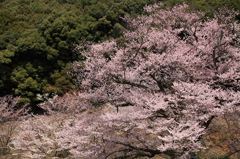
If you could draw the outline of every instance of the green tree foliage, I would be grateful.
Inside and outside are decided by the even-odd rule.
[[[8,28],[9,27],[8,25],[12,23],[13,21],[14,23],[15,18],[13,14],[8,10],[4,9],[1,9],[0,12],[0,34],[4,33]]]
[[[25,97],[25,98],[22,99],[22,102],[31,102],[32,98],[33,100],[35,96],[35,93],[40,91],[41,87],[41,83],[39,81],[40,79],[38,78],[37,71],[35,68],[33,68],[32,64],[28,63],[26,65],[17,67],[13,70],[11,78],[12,82],[16,85],[16,88],[14,88],[14,93],[17,95],[21,95]]]
[[[112,38],[117,38],[122,35],[124,28],[121,17],[127,14],[134,16],[141,13],[144,5],[155,2],[152,0],[64,0],[10,0],[0,2],[0,90],[1,88],[0,96],[11,94],[22,97],[20,101],[34,103],[38,100],[36,95],[44,93],[63,94],[74,88],[73,79],[67,74],[71,67],[71,63],[76,59],[73,51],[76,45],[85,41],[90,41],[97,42]]]

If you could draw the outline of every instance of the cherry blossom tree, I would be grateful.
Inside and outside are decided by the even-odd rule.
[[[206,18],[203,13],[189,10],[187,4],[165,9],[160,5],[145,6],[146,14],[133,19],[129,17],[124,18],[127,24],[127,30],[122,38],[97,44],[89,45],[82,44],[75,49],[87,58],[84,63],[75,62],[74,71],[80,91],[79,98],[70,102],[67,97],[50,100],[41,106],[54,116],[54,111],[66,113],[78,108],[85,111],[67,114],[69,118],[58,116],[63,119],[55,118],[47,118],[38,125],[26,126],[19,137],[14,140],[15,150],[25,149],[31,155],[37,155],[29,152],[36,152],[41,156],[59,157],[51,153],[65,151],[71,154],[67,158],[101,159],[151,157],[158,155],[174,158],[188,158],[191,152],[195,152],[204,147],[201,143],[201,137],[205,133],[214,117],[223,115],[227,112],[239,111],[240,97],[239,89],[240,69],[239,65],[240,57],[239,36],[240,26],[232,18],[237,14],[233,11],[221,10],[212,18]],[[30,134],[31,139],[23,140],[25,135]],[[40,150],[39,146],[48,146],[49,149]],[[48,136],[41,130],[47,130]],[[64,107],[69,103],[69,109]],[[49,151],[52,146],[55,151]],[[80,103],[79,107],[73,107]]]
[[[227,111],[234,111],[239,104],[240,98],[239,87],[240,69],[239,24],[232,20],[236,14],[234,11],[222,10],[212,18],[204,18],[204,13],[189,10],[187,5],[164,9],[157,5],[144,7],[149,15],[142,15],[134,19],[128,17],[124,18],[128,25],[128,29],[125,33],[123,38],[92,45],[84,51],[83,45],[79,45],[80,53],[86,57],[84,67],[78,71],[77,78],[84,92],[82,96],[90,101],[93,106],[99,106],[106,103],[117,108],[116,111],[110,111],[103,114],[91,124],[91,132],[96,140],[101,140],[100,144],[96,144],[95,148],[89,149],[87,155],[97,155],[108,158],[146,156],[152,157],[157,154],[164,154],[174,158],[180,157],[184,158],[191,152],[196,151],[202,147],[200,138],[205,132],[214,117],[222,115]],[[86,157],[80,140],[75,153],[77,157]],[[78,130],[87,130],[80,121]],[[76,62],[76,68],[80,69],[82,64]]]
[[[18,151],[13,151],[13,155],[23,158],[39,159],[40,158],[52,158],[52,159],[61,157],[62,158],[66,158],[69,154],[68,150],[69,149],[64,149],[64,145],[60,145],[62,140],[61,135],[57,135],[63,130],[65,124],[70,124],[71,122],[71,117],[62,115],[61,117],[57,116],[48,116],[38,115],[40,116],[35,116],[24,121],[20,123],[19,122],[19,127],[17,135],[12,138],[12,140],[11,144],[15,146],[10,148]],[[68,144],[68,148],[70,147],[70,144]]]
[[[10,95],[6,95],[8,96],[0,97],[0,154],[4,154],[9,152],[9,143],[11,142],[12,138],[12,136],[16,128],[18,120],[23,119],[23,117],[26,117],[26,115],[29,109],[28,110],[27,105],[19,106],[18,105],[19,98],[16,98]]]
[[[52,98],[47,97],[43,97],[43,103],[38,104],[38,107],[42,108],[44,110],[45,114],[53,114],[55,115],[60,114],[60,115],[64,113],[67,114],[75,114],[80,113],[84,111],[89,108],[89,105],[87,104],[82,104],[86,102],[80,95],[79,92],[74,92],[72,93],[66,93],[65,95],[61,96],[55,96]]]
[[[27,109],[27,105],[18,106],[19,97],[16,97],[16,98],[10,95],[6,95],[8,96],[0,97],[0,123],[7,122],[5,121],[17,120],[27,113],[29,109]]]

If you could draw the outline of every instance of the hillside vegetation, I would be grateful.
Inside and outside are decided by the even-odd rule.
[[[117,38],[121,36],[126,25],[121,18],[127,15],[134,17],[143,13],[142,7],[147,4],[151,4],[160,1],[154,0],[6,0],[1,0],[0,3],[0,91],[0,96],[11,94],[15,96],[21,96],[21,102],[30,103],[34,106],[38,101],[37,94],[47,94],[51,96],[55,94],[61,95],[75,89],[73,78],[67,74],[71,69],[72,62],[76,60],[84,60],[84,57],[75,54],[74,49],[77,44],[85,43],[86,41],[97,42],[101,42],[108,39]],[[225,5],[238,11],[240,7],[239,0],[226,0],[222,1],[218,0],[211,1],[203,0],[187,0],[192,9],[201,10],[205,11],[206,15],[210,15],[217,8]],[[164,2],[166,8],[183,2],[183,0],[168,0]]]
[[[167,0],[163,1],[143,0],[132,1],[124,0],[60,0],[56,1],[40,0],[15,0],[5,1],[0,2],[0,64],[0,158],[53,159],[65,158],[72,159],[148,159],[192,159],[239,158],[240,110],[240,42],[239,3],[232,0],[219,1],[215,0],[208,2],[204,0]],[[43,111],[36,113],[37,107]]]
[[[74,51],[75,45],[88,41],[99,42],[111,38],[117,38],[122,34],[123,28],[121,17],[128,14],[134,16],[141,13],[143,6],[154,1],[148,0],[126,0],[122,1],[106,0],[99,1],[95,0],[72,0],[68,1],[60,0],[12,0],[8,1],[2,1],[0,5],[0,91],[0,96],[11,94],[22,97],[21,102],[37,102],[36,95],[46,93],[63,94],[75,88],[73,79],[66,74],[70,70],[72,61],[82,59],[82,57],[75,56]]]

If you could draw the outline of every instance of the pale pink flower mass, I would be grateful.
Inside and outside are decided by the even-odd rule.
[[[64,128],[53,135],[54,139],[47,142],[57,142],[62,149],[69,151],[74,158],[98,158],[137,157],[141,156],[152,157],[156,155],[167,155],[173,158],[187,158],[190,152],[195,152],[202,148],[201,137],[206,131],[213,118],[234,110],[240,102],[239,84],[240,74],[240,54],[239,37],[240,25],[232,20],[236,13],[228,11],[220,11],[228,14],[219,14],[210,19],[203,19],[204,13],[189,10],[187,4],[162,10],[160,6],[154,5],[144,7],[150,15],[141,15],[134,19],[127,17],[123,18],[128,24],[128,28],[121,39],[108,41],[98,44],[91,44],[87,50],[81,49],[81,44],[77,49],[86,59],[84,66],[79,68],[76,61],[75,75],[80,89],[85,89],[79,95],[83,102],[79,108],[98,109],[90,113],[80,113],[71,119],[72,124],[63,124]],[[24,131],[29,131],[33,128],[27,129]],[[99,108],[105,107],[104,111]]]

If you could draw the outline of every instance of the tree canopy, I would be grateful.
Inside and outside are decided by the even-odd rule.
[[[67,74],[71,69],[72,62],[76,60],[85,60],[81,55],[76,55],[74,49],[77,45],[90,41],[96,43],[123,36],[123,31],[127,28],[126,24],[122,18],[127,15],[135,18],[138,14],[147,14],[142,8],[147,4],[157,3],[160,1],[152,0],[52,0],[11,0],[7,1],[3,0],[0,3],[0,90],[1,88],[0,96],[11,94],[15,96],[21,96],[21,102],[29,102],[33,103],[38,102],[37,95],[46,93],[53,94],[57,94],[61,95],[71,90],[75,89],[75,80]],[[218,8],[225,6],[239,11],[239,3],[235,0],[216,0],[212,1],[202,0],[168,0],[163,2],[164,4],[163,8],[171,7],[177,4],[185,2],[189,4],[191,10],[201,10],[205,12],[205,16],[211,17]]]
[[[240,72],[240,47],[239,23],[233,20],[237,12],[222,9],[211,18],[205,18],[205,12],[189,10],[187,4],[166,8],[162,5],[149,5],[144,8],[148,14],[140,15],[135,18],[127,16],[124,19],[128,28],[120,39],[109,40],[98,44],[79,44],[75,51],[84,56],[87,60],[74,62],[74,72],[79,85],[79,93],[74,95],[67,95],[51,99],[39,105],[50,114],[52,118],[38,116],[23,123],[19,136],[15,137],[13,141],[14,149],[22,155],[31,158],[58,157],[62,152],[66,152],[64,157],[75,158],[84,158],[88,159],[97,158],[101,159],[110,158],[114,159],[127,158],[154,157],[158,155],[168,158],[190,158],[190,154],[204,147],[201,139],[215,117],[234,112],[239,112],[240,96],[239,86]]]
[[[111,0],[107,1],[95,0],[56,0],[52,1],[44,0],[12,0],[8,1],[1,1],[0,14],[0,68],[0,87],[1,91],[0,96],[11,94],[17,96],[21,96],[21,102],[33,103],[38,102],[37,95],[45,93],[61,95],[71,90],[74,90],[74,79],[66,73],[71,70],[71,64],[74,60],[79,59],[73,51],[77,44],[87,41],[97,42],[121,36],[124,29],[121,17],[128,14],[134,16],[142,12],[142,7],[147,4],[154,3],[150,0],[125,1],[117,1]]]

